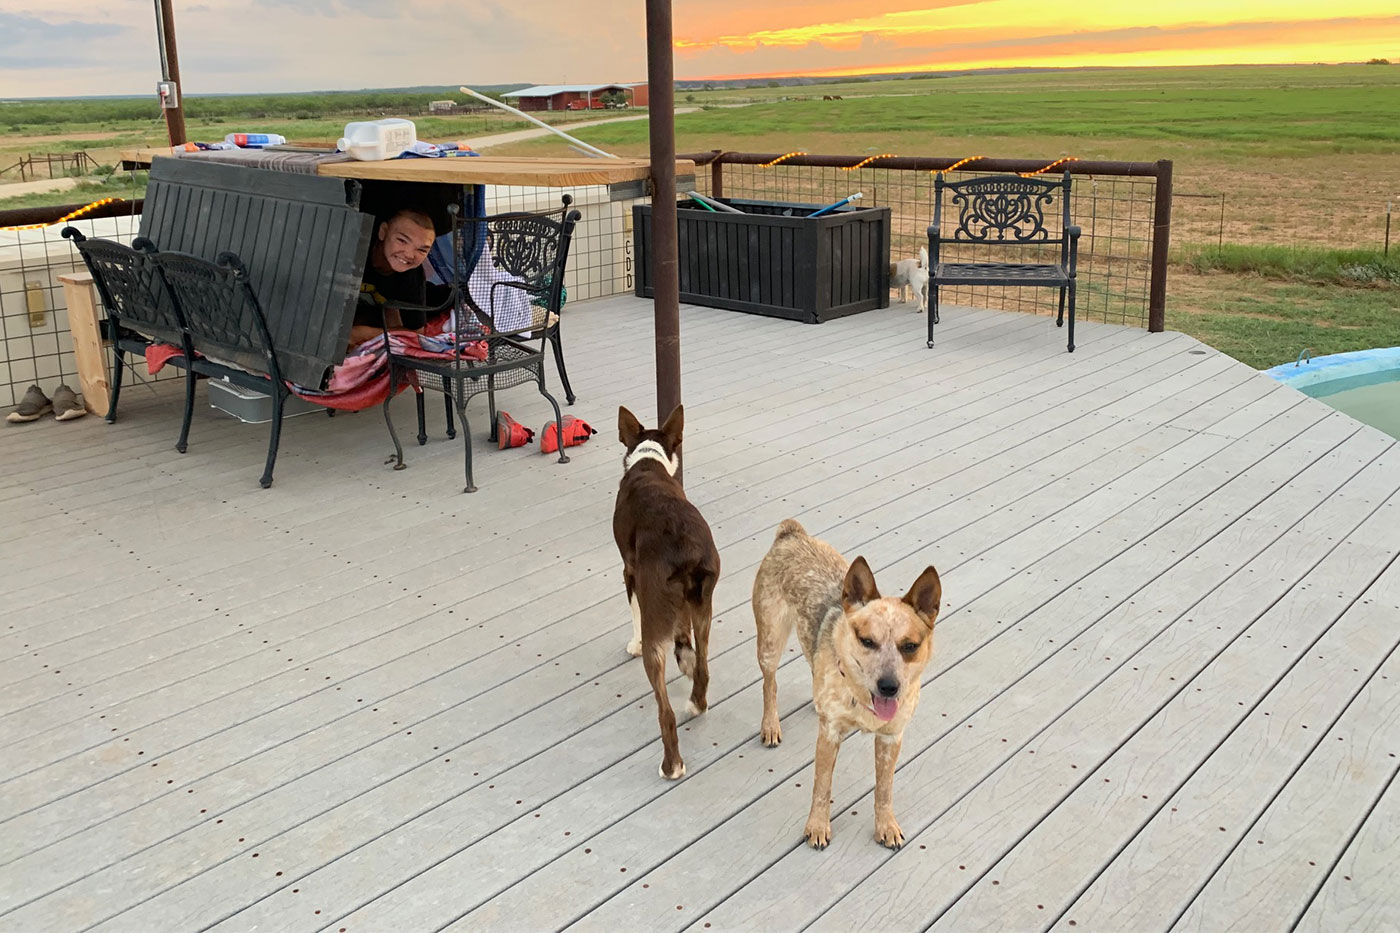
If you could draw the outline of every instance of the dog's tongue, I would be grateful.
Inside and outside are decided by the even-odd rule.
[[[872,710],[878,719],[882,721],[889,721],[896,715],[898,708],[898,699],[879,697],[872,694]]]

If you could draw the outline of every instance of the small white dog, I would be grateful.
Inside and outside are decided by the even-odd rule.
[[[912,289],[918,299],[918,313],[924,313],[928,308],[929,257],[926,247],[920,246],[918,259],[904,259],[890,264],[890,289],[899,289],[901,304],[908,302],[907,290]]]

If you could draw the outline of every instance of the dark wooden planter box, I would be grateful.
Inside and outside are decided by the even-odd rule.
[[[733,199],[721,199],[747,213],[735,214],[708,211],[688,199],[677,208],[680,298],[682,302],[814,323],[889,305],[890,210],[886,208],[848,208],[808,220],[819,205]],[[638,264],[635,293],[638,297],[654,297],[650,256],[652,208],[648,203],[633,207],[634,249]]]

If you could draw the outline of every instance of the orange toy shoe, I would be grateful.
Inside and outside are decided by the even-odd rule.
[[[587,423],[570,415],[565,415],[563,419],[564,435],[564,448],[572,447],[581,445],[597,432]],[[558,430],[554,421],[550,421],[544,427],[541,437],[541,453],[552,453],[559,449]]]
[[[504,449],[525,446],[533,440],[534,431],[516,422],[507,412],[499,412],[497,418],[496,429],[498,449]]]

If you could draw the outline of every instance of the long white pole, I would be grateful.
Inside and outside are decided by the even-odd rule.
[[[538,125],[575,144],[597,155],[608,158],[616,158],[613,155],[586,143],[520,110],[463,86],[459,87],[460,91]]]

